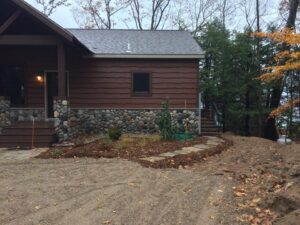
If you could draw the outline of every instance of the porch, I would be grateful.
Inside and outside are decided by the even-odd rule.
[[[62,100],[67,101],[67,79],[65,59],[65,51],[62,42],[55,45],[43,46],[35,45],[28,41],[27,44],[23,42],[26,37],[14,35],[9,43],[5,42],[5,35],[0,35],[0,133],[0,147],[29,147],[34,144],[39,147],[48,146],[57,141],[57,137],[56,133],[63,122],[60,117],[61,115],[57,115],[55,120],[54,113],[55,108],[62,108],[57,104],[61,104]],[[35,122],[35,133],[32,137],[33,127],[32,122],[34,118]],[[44,41],[44,36],[39,38]]]
[[[11,145],[17,145],[21,143],[28,142],[32,133],[32,121],[35,120],[35,129],[41,129],[39,134],[50,135],[53,137],[39,137],[42,143],[54,142],[52,129],[56,133],[63,122],[60,115],[56,115],[56,119],[54,119],[54,109],[61,108],[58,104],[62,104],[62,100],[67,101],[67,90],[68,88],[66,70],[66,48],[73,43],[73,36],[69,34],[41,14],[34,10],[29,5],[22,1],[11,1],[5,0],[1,2],[0,15],[0,135],[0,148],[1,143],[11,141]],[[50,129],[51,131],[43,131],[42,129]]]

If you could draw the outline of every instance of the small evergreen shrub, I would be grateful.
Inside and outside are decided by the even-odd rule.
[[[52,156],[55,158],[59,158],[63,155],[63,151],[60,149],[54,149],[52,153]]]
[[[110,130],[109,128],[108,134],[111,140],[115,140],[113,141],[119,140],[122,134],[121,129],[117,128],[111,128]]]
[[[173,137],[174,132],[173,132],[171,114],[169,108],[169,102],[167,98],[162,104],[162,112],[161,112],[159,124],[160,132],[162,140],[171,140]]]

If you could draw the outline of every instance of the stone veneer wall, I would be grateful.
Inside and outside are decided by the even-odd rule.
[[[25,122],[32,121],[32,115],[35,115],[35,121],[45,121],[45,109],[43,108],[10,108],[9,110],[9,114],[11,121],[18,122],[16,121]]]
[[[10,101],[4,97],[2,96],[0,96],[0,135],[2,131],[2,127],[9,126],[11,122],[9,117]]]
[[[69,116],[70,127],[69,134],[70,137],[75,137],[83,133],[106,133],[109,128],[116,127],[121,128],[124,133],[159,133],[159,121],[161,110],[159,109],[111,109],[107,110],[103,109],[71,109]],[[178,131],[184,131],[184,126],[183,124],[185,120],[189,125],[189,132],[198,132],[198,119],[197,110],[186,110],[178,109],[176,110],[171,110],[172,121],[173,125],[177,127]]]
[[[69,113],[70,115],[69,108],[69,101],[64,99],[55,99],[53,104],[55,123],[54,121],[56,135],[59,142],[65,141],[69,139],[70,137],[70,132]]]

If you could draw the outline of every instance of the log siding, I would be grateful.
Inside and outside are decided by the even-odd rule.
[[[69,94],[70,106],[73,108],[98,108],[102,109],[125,108],[131,109],[154,108],[160,108],[163,100],[168,97],[170,101],[170,107],[175,108],[197,108],[198,81],[199,73],[199,63],[197,59],[106,59],[84,58],[72,50],[68,49],[66,55],[66,69],[69,73]],[[25,85],[25,107],[33,108],[45,106],[44,101],[44,84],[36,82],[36,74],[49,70],[57,70],[57,51],[55,47],[28,46],[25,47],[21,46],[0,47],[0,64],[9,65],[16,65],[24,67]],[[137,96],[132,94],[132,73],[141,71],[151,73],[151,95],[147,96]]]
[[[181,60],[175,59],[163,59],[161,60],[153,59],[86,59],[75,63],[70,72],[70,101],[71,107],[78,108],[157,108],[161,107],[161,102],[168,96],[171,108],[197,108],[198,79],[198,60],[190,59],[185,59]],[[151,95],[143,96],[132,95],[132,73],[146,71],[151,74]]]

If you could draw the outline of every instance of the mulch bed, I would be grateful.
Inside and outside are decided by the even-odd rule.
[[[102,158],[122,158],[137,162],[146,167],[161,168],[178,168],[181,166],[187,166],[200,161],[211,155],[220,153],[233,144],[229,141],[225,140],[225,142],[207,152],[197,153],[193,153],[186,155],[181,155],[170,158],[154,163],[141,160],[140,159],[145,157],[156,156],[162,153],[171,152],[182,149],[184,147],[188,147],[199,144],[204,144],[207,142],[207,138],[203,137],[197,137],[196,139],[184,142],[182,141],[169,141],[153,140],[141,136],[133,137],[125,137],[119,141],[108,143],[100,139],[91,143],[68,147],[54,147],[36,157],[37,158],[45,159],[54,158],[72,158],[76,157],[81,158],[81,157]]]
[[[215,147],[210,148],[204,151],[199,152],[195,153],[192,153],[184,155],[179,155],[155,162],[151,162],[142,160],[138,160],[139,163],[146,167],[159,168],[185,168],[194,164],[201,161],[206,161],[209,156],[211,156],[216,155],[221,153],[233,145],[233,142],[225,139],[222,140],[226,141],[222,143]]]

